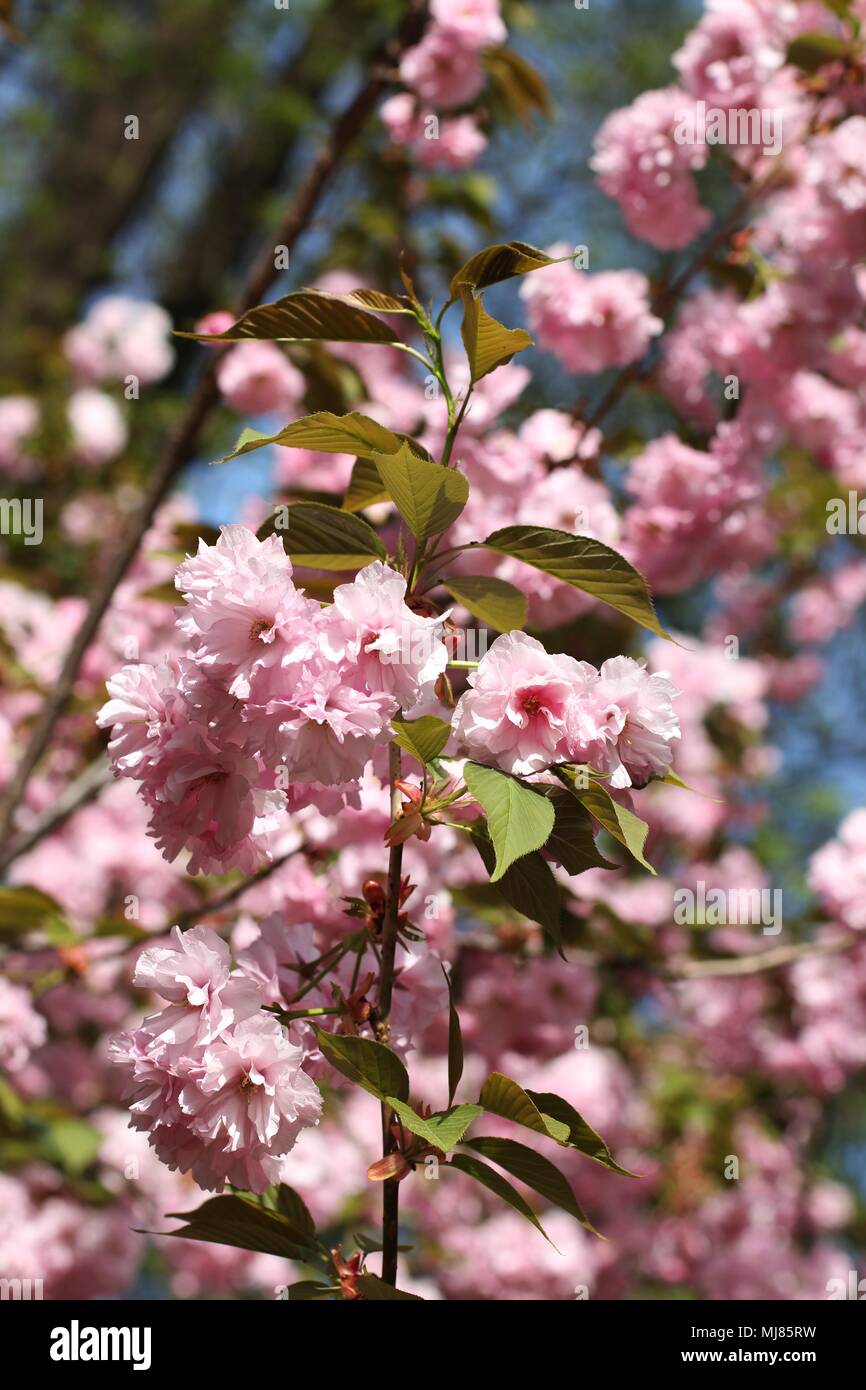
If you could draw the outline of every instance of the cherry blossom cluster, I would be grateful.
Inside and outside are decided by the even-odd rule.
[[[536,774],[559,762],[586,764],[609,778],[613,787],[643,786],[654,776],[664,776],[673,763],[672,741],[680,737],[680,728],[671,703],[678,692],[664,674],[649,674],[644,663],[622,655],[604,662],[600,669],[565,654],[549,654],[541,643],[520,631],[498,637],[468,680],[471,688],[461,697],[454,714],[454,735],[470,757],[514,774]]]
[[[272,1013],[265,1012],[258,984],[240,971],[232,973],[229,946],[213,931],[197,926],[184,933],[175,928],[169,945],[148,948],[138,958],[133,984],[158,994],[166,1006],[111,1042],[111,1059],[128,1070],[131,1126],[145,1132],[157,1155],[169,1168],[191,1173],[202,1188],[220,1190],[226,1182],[259,1193],[279,1179],[284,1159],[305,1127],[319,1123],[322,1101],[317,1085],[303,1069],[305,1049],[291,1024],[287,1030]]]
[[[228,526],[214,546],[200,541],[198,553],[179,567],[176,582],[187,603],[177,624],[188,645],[188,656],[155,667],[145,663],[127,666],[107,684],[111,698],[99,715],[100,725],[111,728],[110,752],[116,775],[134,777],[151,812],[151,832],[169,860],[185,846],[191,850],[190,872],[219,871],[236,866],[250,873],[261,860],[286,805],[341,804],[342,792],[350,796],[375,748],[391,738],[390,721],[398,711],[409,712],[433,689],[447,662],[442,618],[420,615],[405,604],[406,580],[379,560],[334,591],[333,603],[324,607],[296,588],[281,537],[276,534],[261,541],[244,526]]]

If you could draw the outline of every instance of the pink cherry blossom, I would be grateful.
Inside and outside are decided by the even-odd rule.
[[[646,277],[635,271],[613,271],[589,275],[566,262],[527,278],[521,290],[521,296],[527,304],[527,321],[540,346],[552,352],[570,372],[598,372],[609,366],[623,366],[639,358],[663,326],[662,321],[651,313],[649,303],[649,285]],[[563,243],[549,248],[549,254],[556,256],[566,254],[568,249]]]
[[[250,341],[237,344],[222,356],[217,367],[217,382],[224,399],[230,408],[241,414],[263,414],[274,412],[290,413],[299,404],[304,392],[304,379],[274,341]]]

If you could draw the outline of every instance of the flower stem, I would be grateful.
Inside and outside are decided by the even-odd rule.
[[[389,1037],[389,1016],[393,989],[401,888],[403,845],[398,843],[390,849],[382,943],[382,951],[377,1014],[377,1034],[380,1041],[387,1044]],[[396,1286],[398,1253],[399,1207],[399,1183],[393,1179],[383,1182],[382,1245],[382,1280]],[[401,757],[399,745],[393,741],[389,746],[389,774],[392,818],[397,819],[401,810],[401,796],[396,784],[400,777]],[[382,1104],[382,1141],[383,1157],[387,1157],[396,1146],[391,1130],[394,1116],[390,1106]]]

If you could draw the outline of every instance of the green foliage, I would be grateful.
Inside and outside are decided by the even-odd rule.
[[[396,718],[391,722],[395,740],[401,748],[412,756],[423,765],[431,763],[441,754],[447,743],[451,730],[451,725],[431,714],[409,721]]]
[[[399,341],[399,335],[382,320],[363,309],[349,296],[343,297],[312,290],[303,290],[249,310],[228,329],[218,334],[180,333],[176,336],[211,342],[232,342],[252,340],[307,341],[337,341],[389,344]],[[408,308],[399,307],[396,312],[409,312]]]
[[[487,828],[496,855],[491,881],[496,883],[517,859],[536,850],[546,842],[554,826],[554,807],[548,799],[511,776],[473,762],[466,762],[463,775],[469,792],[487,814]]]
[[[64,911],[54,899],[37,888],[24,885],[16,886],[0,885],[0,940],[16,940],[32,932],[39,933],[48,944],[55,946],[71,945],[81,939],[68,923]]]
[[[581,1225],[594,1234],[598,1233],[583,1211],[568,1181],[550,1160],[529,1147],[507,1138],[489,1137],[479,1137],[465,1142],[473,1151],[501,1167],[550,1202],[575,1218]]]
[[[422,1117],[409,1105],[393,1097],[388,1097],[388,1102],[406,1128],[429,1144],[445,1153],[450,1152],[462,1138],[471,1122],[483,1113],[482,1105],[466,1104],[450,1107],[446,1110]]]
[[[545,793],[554,806],[554,827],[545,845],[546,850],[570,875],[578,874],[588,869],[600,867],[610,869],[618,867],[602,857],[595,843],[592,818],[573,793],[563,787],[553,787]]]
[[[321,1247],[308,1230],[293,1224],[281,1214],[267,1209],[249,1197],[232,1194],[214,1197],[192,1212],[167,1214],[187,1223],[182,1229],[161,1233],[175,1237],[226,1245],[301,1261],[320,1256]]]
[[[510,329],[501,324],[485,311],[482,296],[475,296],[470,288],[465,286],[460,289],[464,310],[461,333],[470,369],[471,382],[475,383],[501,366],[510,362],[515,354],[532,346],[533,339],[522,329]]]
[[[374,453],[373,459],[382,481],[401,516],[415,536],[422,541],[449,528],[464,509],[469,495],[469,483],[463,474],[434,462],[421,459],[414,455],[408,444],[404,443],[396,452],[389,454]]]
[[[395,1095],[399,1101],[409,1101],[409,1076],[401,1060],[384,1044],[364,1038],[330,1033],[314,1025],[319,1046],[326,1059],[344,1076],[384,1102]]]
[[[269,435],[250,429],[243,430],[234,449],[217,462],[225,463],[256,449],[273,444],[308,449],[318,452],[359,454],[370,458],[374,452],[393,453],[399,449],[401,441],[399,436],[365,415],[355,412],[339,415],[326,411],[320,411],[292,422],[275,434]]]
[[[453,276],[450,287],[451,300],[460,299],[462,287],[469,286],[477,290],[502,281],[529,273],[555,263],[544,251],[520,241],[513,241],[506,243],[497,243],[475,254]]]
[[[364,566],[377,559],[384,560],[386,552],[377,534],[364,519],[340,508],[313,502],[297,502],[288,507],[288,526],[281,532],[287,552],[297,565],[332,571],[349,571]],[[259,532],[259,536],[279,530],[280,512]]]
[[[523,1197],[497,1170],[482,1162],[473,1155],[461,1152],[453,1155],[446,1166],[446,1170],[455,1169],[471,1177],[481,1185],[498,1197],[527,1220],[549,1241],[548,1236],[535,1213]]]
[[[659,636],[669,637],[658,621],[646,582],[637,570],[620,554],[595,539],[549,528],[517,525],[500,529],[478,544],[521,561],[556,577],[606,603]]]
[[[594,819],[608,831],[645,868],[654,875],[656,871],[643,854],[649,828],[646,822],[613,798],[603,783],[596,778],[590,777],[586,786],[573,765],[563,765],[558,771],[570,786],[574,794]]]
[[[499,894],[507,905],[530,920],[538,923],[548,932],[561,954],[561,906],[559,889],[549,865],[540,853],[536,852],[518,858],[502,876],[490,885],[492,891]],[[488,840],[476,830],[471,837],[489,875],[494,871],[495,851]]]
[[[503,633],[522,628],[526,622],[528,603],[526,596],[508,582],[494,577],[460,575],[447,577],[443,582],[448,593],[460,603],[476,618]]]

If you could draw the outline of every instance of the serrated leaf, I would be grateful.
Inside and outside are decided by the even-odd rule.
[[[343,503],[343,509],[352,512],[358,512],[369,506],[389,501],[390,497],[373,460],[369,458],[359,457],[353,466],[351,477]]]
[[[468,1175],[505,1202],[526,1219],[553,1245],[535,1213],[519,1192],[497,1171],[472,1155],[464,1153],[454,1153],[445,1168],[456,1169]]]
[[[399,336],[387,323],[362,307],[350,297],[344,297],[317,290],[300,290],[270,303],[257,306],[244,313],[230,328],[219,334],[204,334],[193,332],[177,333],[179,337],[211,342],[234,342],[251,340],[360,342],[385,344],[400,341]]]
[[[561,1141],[564,1145],[576,1149],[592,1160],[621,1175],[635,1178],[639,1176],[624,1168],[615,1161],[607,1145],[601,1137],[569,1103],[554,1093],[543,1093],[527,1090],[526,1094],[539,1110],[547,1117],[565,1125],[568,1131],[567,1138]]]
[[[346,1077],[382,1101],[393,1095],[402,1101],[409,1101],[409,1078],[405,1067],[397,1055],[382,1043],[360,1037],[332,1034],[314,1025],[319,1046],[327,1061]]]
[[[546,852],[570,874],[578,874],[592,868],[614,869],[619,867],[603,857],[597,847],[594,837],[594,824],[591,816],[574,794],[563,787],[550,789],[546,794],[554,806],[554,826],[550,836],[544,847]]]
[[[550,1160],[527,1146],[510,1139],[494,1137],[480,1137],[465,1142],[473,1151],[501,1167],[541,1196],[573,1217],[584,1227],[594,1234],[598,1233],[583,1211],[568,1181]]]
[[[386,552],[378,536],[365,520],[340,508],[312,502],[298,502],[288,506],[288,526],[280,532],[287,552],[295,563],[302,566],[330,571],[346,571],[362,567],[377,559],[385,560]]]
[[[466,1104],[450,1107],[446,1110],[422,1117],[409,1105],[392,1097],[388,1097],[388,1102],[406,1128],[429,1144],[447,1153],[451,1151],[462,1138],[467,1128],[484,1110],[480,1105]]]
[[[569,1131],[568,1124],[541,1112],[525,1090],[514,1079],[493,1071],[484,1083],[478,1100],[485,1110],[552,1139],[561,1144],[566,1142]]]
[[[461,1028],[459,1016],[454,1000],[453,982],[450,973],[442,966],[448,990],[449,1002],[448,1074],[448,1106],[452,1106],[455,1094],[463,1073],[464,1063],[464,1053]]]
[[[469,365],[471,381],[475,383],[501,366],[510,362],[515,354],[532,346],[533,340],[524,329],[509,329],[486,312],[481,296],[476,297],[470,288],[464,286],[461,290],[464,311],[461,334]]]
[[[649,828],[645,821],[613,798],[603,783],[592,778],[586,788],[574,779],[572,765],[563,765],[559,772],[570,780],[574,794],[596,820],[620,843],[626,848],[636,860],[652,874],[657,872],[643,854]]]
[[[427,715],[414,720],[404,720],[395,717],[392,721],[395,739],[399,746],[422,764],[429,764],[441,754],[447,743],[451,733],[451,725],[435,716]]]
[[[422,1297],[396,1288],[382,1280],[377,1276],[369,1273],[365,1273],[358,1276],[355,1282],[357,1288],[361,1290],[364,1299],[368,1301],[388,1301],[401,1300],[424,1301]]]
[[[447,530],[462,512],[469,497],[469,485],[465,475],[456,470],[419,458],[404,442],[395,453],[373,453],[373,459],[383,483],[401,516],[415,536],[422,540]]]
[[[519,241],[495,244],[477,253],[458,270],[450,285],[450,293],[452,300],[459,298],[461,286],[468,285],[478,289],[538,270],[555,262],[543,250]]]
[[[486,813],[488,831],[496,856],[491,882],[497,882],[517,859],[540,848],[550,835],[554,822],[554,808],[547,798],[520,783],[516,778],[473,762],[464,765],[463,776],[470,793]]]
[[[561,905],[559,889],[549,865],[539,852],[521,857],[507,870],[503,877],[490,885],[491,892],[499,893],[506,904],[522,915],[542,926],[550,934],[561,955]],[[476,832],[472,836],[473,842],[489,874],[495,865],[495,852],[489,841]]]
[[[399,436],[365,415],[355,412],[339,415],[326,411],[321,411],[294,421],[275,434],[269,435],[250,429],[244,429],[233,450],[216,462],[224,463],[258,448],[270,445],[302,448],[317,452],[369,456],[374,452],[392,453],[399,449],[401,441]]]
[[[495,577],[458,575],[449,577],[442,583],[448,593],[459,602],[476,618],[503,633],[523,628],[527,619],[528,603],[527,597],[511,584]]]
[[[234,1194],[212,1197],[194,1212],[168,1213],[169,1217],[184,1220],[188,1224],[180,1230],[156,1233],[173,1237],[192,1239],[296,1259],[308,1258],[311,1251],[319,1249],[306,1233],[293,1226],[281,1216],[266,1209],[249,1198]]]
[[[497,531],[478,544],[521,561],[545,572],[599,599],[658,635],[671,640],[658,621],[647,584],[638,571],[619,553],[595,539],[549,528],[520,525],[507,527]]]

